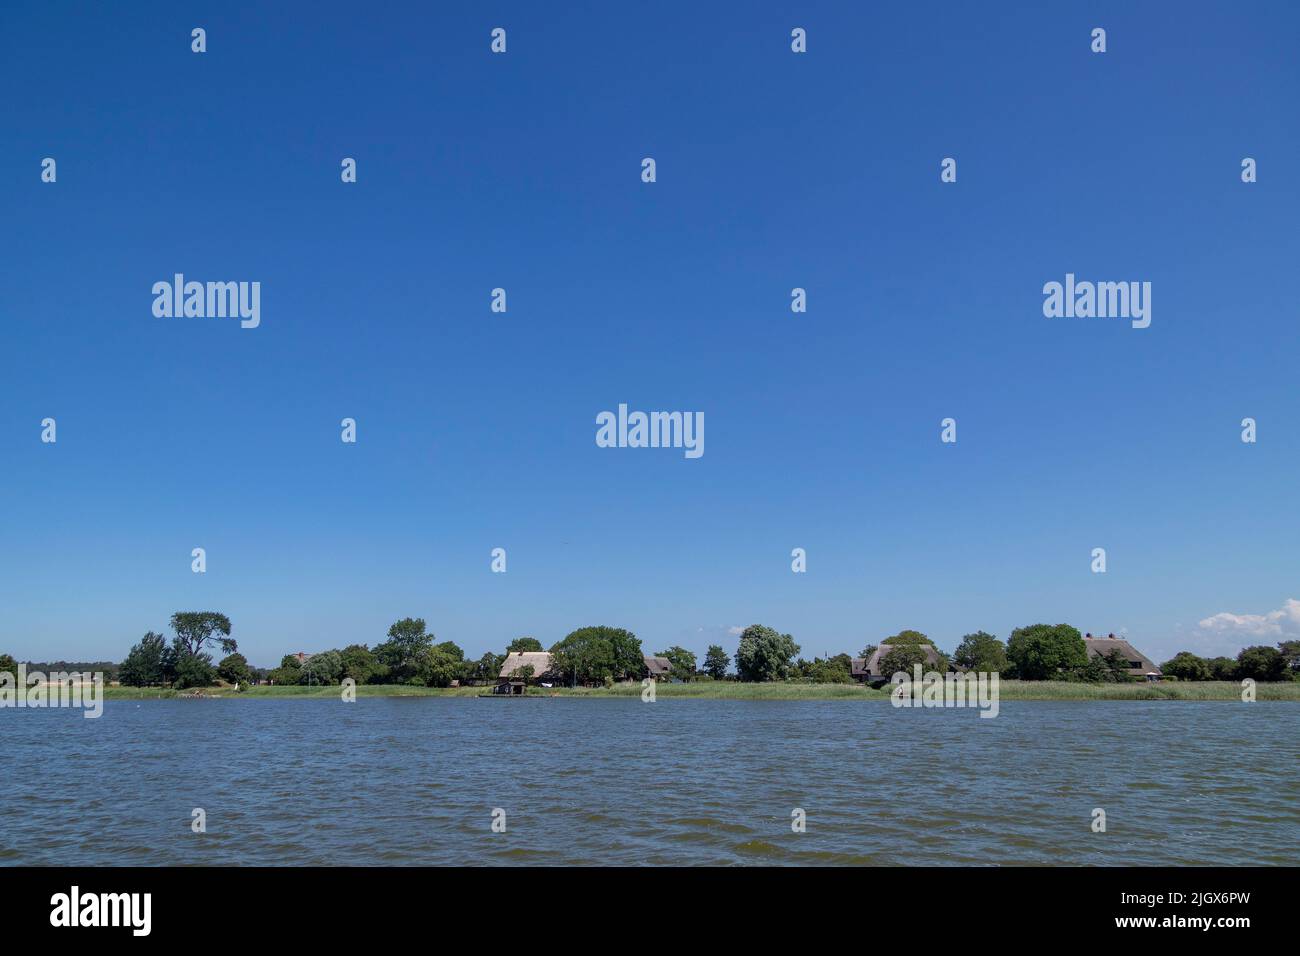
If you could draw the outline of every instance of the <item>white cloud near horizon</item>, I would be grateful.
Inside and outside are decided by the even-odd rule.
[[[1198,622],[1198,628],[1207,634],[1226,636],[1232,635],[1265,638],[1300,637],[1300,600],[1292,598],[1285,601],[1280,609],[1263,614],[1235,614],[1228,612],[1221,612]]]

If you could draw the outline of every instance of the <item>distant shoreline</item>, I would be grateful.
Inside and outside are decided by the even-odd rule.
[[[1001,700],[1093,701],[1098,700],[1166,700],[1241,701],[1242,688],[1238,682],[1171,682],[1111,684],[1091,684],[1002,680],[999,687]],[[656,684],[656,699],[745,700],[868,700],[886,702],[889,698],[887,689],[875,690],[855,684],[705,682]],[[227,686],[178,691],[162,688],[104,687],[105,700],[202,699],[340,699],[342,686],[257,685],[238,692]],[[448,697],[473,698],[490,692],[490,686],[439,688],[398,685],[361,685],[356,688],[358,697]],[[589,698],[594,699],[640,698],[643,689],[639,681],[598,688],[529,688],[527,699]],[[1257,683],[1256,694],[1258,702],[1300,701],[1300,682]]]

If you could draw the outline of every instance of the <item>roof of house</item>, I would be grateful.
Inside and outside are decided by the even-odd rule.
[[[1090,657],[1105,657],[1113,650],[1117,650],[1130,664],[1129,671],[1133,674],[1161,673],[1160,668],[1125,639],[1117,638],[1112,634],[1105,638],[1097,638],[1089,634],[1085,636],[1085,645]]]
[[[550,670],[551,662],[551,655],[547,652],[518,651],[508,653],[499,673],[499,678],[509,678],[515,676],[516,671],[526,666],[532,665],[534,677],[540,677]]]
[[[670,673],[672,669],[671,661],[668,658],[660,656],[645,656],[644,659],[647,670],[651,676],[655,676]]]
[[[909,645],[899,644],[893,645],[883,644],[872,653],[870,658],[851,658],[851,672],[853,677],[870,676],[881,676],[880,663],[885,656],[892,650],[898,649]],[[938,650],[932,644],[920,644],[926,655],[927,663],[934,664],[938,662]]]

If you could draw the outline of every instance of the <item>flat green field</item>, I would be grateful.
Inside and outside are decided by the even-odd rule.
[[[1029,682],[1002,680],[999,686],[1000,700],[1199,700],[1240,701],[1242,689],[1236,682],[1176,682],[1109,684],[1087,684],[1060,682]],[[661,683],[656,686],[656,698],[755,700],[888,700],[887,690],[874,690],[856,684],[752,683],[702,681],[683,684]],[[237,693],[227,686],[184,691],[154,688],[106,687],[105,698],[111,700],[171,699],[197,697],[231,699],[320,699],[340,697],[340,686],[256,686]],[[488,687],[432,688],[399,685],[362,685],[357,688],[358,697],[473,697],[490,692]],[[622,683],[609,688],[530,688],[529,697],[566,697],[611,698],[640,696],[642,689],[640,683]],[[1258,701],[1300,701],[1300,682],[1260,683],[1255,689]]]

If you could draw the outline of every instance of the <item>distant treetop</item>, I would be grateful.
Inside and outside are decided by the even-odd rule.
[[[916,630],[906,629],[893,636],[883,639],[881,643],[886,644],[898,645],[905,644],[927,644],[934,645],[934,642],[925,634]]]

